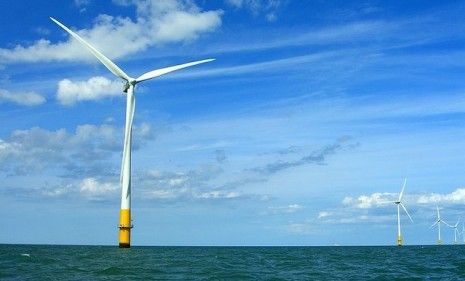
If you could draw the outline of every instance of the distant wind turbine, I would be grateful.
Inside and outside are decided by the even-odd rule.
[[[126,82],[123,90],[126,94],[126,115],[124,141],[122,162],[120,180],[122,194],[121,203],[119,231],[119,247],[130,247],[130,231],[132,227],[130,210],[131,204],[131,155],[132,129],[135,107],[135,97],[134,90],[137,83],[154,78],[177,70],[196,65],[213,61],[215,59],[206,59],[154,70],[141,75],[137,78],[133,78],[129,76],[114,63],[95,48],[88,43],[77,34],[52,17],[51,19],[89,50],[104,66],[115,75],[122,79]]]
[[[458,226],[460,219],[458,219],[455,225],[449,225],[449,227],[453,228],[454,232],[454,244],[457,244],[458,243],[457,239],[459,234],[458,227]]]
[[[462,229],[461,236],[462,234],[464,245],[465,243],[465,221],[462,225]]]
[[[397,205],[397,244],[398,246],[402,246],[403,242],[403,239],[401,234],[400,217],[400,206],[403,209],[409,218],[412,223],[413,221],[410,215],[402,202],[402,200],[406,184],[407,179],[405,179],[401,191],[399,195],[398,200],[393,202],[394,203]]]
[[[445,224],[447,226],[451,226],[448,223],[441,219],[440,214],[439,208],[440,207],[436,206],[437,212],[437,217],[436,222],[429,228],[433,228],[436,224],[438,227],[438,239],[437,244],[440,245],[442,244],[441,235],[441,223]]]

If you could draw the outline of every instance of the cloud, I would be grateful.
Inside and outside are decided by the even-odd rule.
[[[25,192],[49,197],[66,198],[76,195],[80,198],[94,199],[94,197],[106,197],[105,194],[98,195],[99,190],[103,190],[109,194],[118,186],[112,182],[118,179],[122,139],[122,129],[111,124],[105,123],[101,125],[94,125],[86,124],[78,126],[72,131],[64,129],[50,130],[39,128],[13,131],[9,136],[0,139],[0,175],[15,176],[44,174],[49,182],[36,190],[37,186]],[[184,165],[163,169],[153,167],[154,163],[147,163],[134,171],[132,179],[133,185],[138,187],[135,196],[148,201],[158,201],[169,204],[183,202],[213,202],[253,200],[262,200],[266,197],[244,189],[245,186],[264,181],[254,173],[244,172],[240,168],[237,173],[223,170],[226,158],[226,154],[221,151],[215,151],[212,158],[212,148],[202,150],[209,162],[205,164],[195,164],[191,167]],[[155,133],[149,124],[143,123],[137,126],[134,131],[136,143],[134,149],[139,148],[141,144],[153,138]]]
[[[208,150],[222,147],[229,146],[230,144],[230,142],[222,140],[219,141],[211,143],[201,143],[203,144],[196,143],[187,145],[183,147],[178,148],[177,151],[182,151],[184,152],[193,151]],[[221,149],[217,149],[220,150],[221,152]]]
[[[337,140],[335,144],[328,145],[314,151],[309,155],[300,158],[299,163],[277,168],[273,165],[269,164],[262,167],[247,169],[240,168],[234,172],[230,170],[226,171],[223,170],[223,165],[226,158],[224,150],[215,150],[215,164],[203,165],[195,169],[190,169],[186,171],[170,171],[150,170],[143,173],[137,177],[140,182],[137,186],[145,185],[143,198],[170,201],[188,201],[206,199],[211,200],[250,199],[265,200],[270,197],[266,194],[259,195],[249,192],[245,193],[242,191],[244,187],[249,185],[267,182],[270,176],[278,171],[307,163],[311,163],[316,162],[322,164],[326,156],[336,152],[336,150],[345,149],[353,144],[344,144],[350,140],[345,137]],[[293,213],[303,209],[303,206],[298,204],[290,204],[286,206],[269,207],[266,214],[276,214]],[[294,151],[289,154],[296,154]]]
[[[148,170],[135,177],[135,181],[140,183],[139,186],[144,186],[142,193],[144,198],[148,199],[186,201],[206,199],[204,200],[231,199],[242,197],[239,193],[216,185],[212,185],[210,182],[218,177],[223,171],[218,165],[202,165],[197,168],[184,171],[171,172],[173,171]]]
[[[396,220],[395,213],[391,213],[393,214],[361,214],[363,215],[352,214],[349,216],[343,216],[338,219],[330,221],[328,221],[329,223],[346,224],[371,224],[375,223],[379,225],[382,224],[390,224],[395,223]]]
[[[261,9],[262,5],[262,1],[258,0],[227,0],[226,3],[236,8],[246,8],[256,13]]]
[[[327,51],[323,52],[320,52],[303,55],[252,63],[225,67],[215,67],[214,69],[202,70],[195,70],[188,72],[178,73],[168,76],[162,79],[169,79],[192,78],[214,76],[228,76],[248,74],[252,74],[274,72],[278,72],[282,75],[283,69],[291,69],[295,71],[299,69],[303,69],[308,70],[308,64],[315,64],[313,71],[318,72],[324,69],[328,69],[328,61],[338,61],[342,59],[347,58],[348,52],[342,52]]]
[[[445,204],[465,204],[465,188],[457,188],[456,190],[450,193],[444,194],[436,193],[432,193],[425,195],[420,195],[417,200],[416,202],[419,204],[429,204],[433,203],[440,204],[438,203]]]
[[[436,204],[447,205],[456,205],[465,204],[465,188],[459,188],[449,193],[422,193],[409,193],[404,196],[404,200],[408,201],[409,205],[415,204],[416,205]],[[368,195],[362,195],[356,198],[352,197],[346,197],[341,201],[343,206],[361,209],[369,209],[390,206],[390,203],[396,200],[398,195],[397,193],[376,192]]]
[[[183,201],[207,201],[230,200],[235,199],[248,198],[249,197],[239,192],[226,190],[213,190],[202,192],[197,191],[191,188],[176,189],[178,190],[170,189],[157,189],[144,193],[149,196],[144,196],[144,199],[177,201],[175,202]]]
[[[294,145],[292,146],[290,146],[284,149],[279,150],[277,153],[283,155],[292,154],[302,151],[302,148]]]
[[[197,199],[234,199],[239,198],[244,196],[241,193],[233,191],[221,190],[215,190],[211,191],[198,193],[193,193],[193,197]]]
[[[142,179],[152,181],[156,185],[162,187],[179,187],[192,186],[201,187],[205,185],[203,183],[207,181],[216,177],[224,171],[220,167],[216,165],[207,164],[199,166],[197,169],[192,169],[185,171],[171,172],[165,171],[161,171],[157,169],[151,170],[146,171],[141,177]]]
[[[212,32],[220,26],[222,11],[203,11],[191,1],[175,0],[153,1],[117,1],[121,4],[132,5],[136,7],[136,16],[135,20],[126,17],[114,16],[102,14],[95,19],[92,28],[76,30],[83,38],[109,57],[115,59],[144,50],[156,45],[194,40],[204,33]],[[46,39],[40,39],[28,46],[18,45],[11,49],[0,49],[0,63],[7,64],[21,62],[57,61],[66,60],[70,61],[79,60],[83,61],[94,60],[93,56],[78,42],[67,37],[67,41],[54,43]]]
[[[307,222],[297,223],[290,223],[286,225],[285,226],[285,230],[289,233],[295,235],[303,235],[314,234],[316,231],[315,227],[313,222],[309,221],[305,221]]]
[[[381,208],[359,208],[358,206],[350,205],[346,205],[338,206],[321,211],[317,214],[314,223],[329,224],[352,224],[375,223],[383,223],[391,224],[395,222],[396,220],[395,204],[384,204],[384,205],[377,206]],[[419,210],[409,210],[410,212],[415,211],[415,214],[419,214]]]
[[[91,177],[92,178],[87,178],[83,179],[79,185],[79,190],[82,195],[89,197],[96,197],[103,196],[109,194],[113,194],[117,193],[118,190],[119,192],[119,184],[108,182],[101,182],[96,179]]]
[[[342,200],[342,204],[345,206],[353,207],[362,209],[366,209],[380,207],[384,207],[388,205],[387,203],[393,202],[396,198],[397,194],[391,193],[381,193],[377,192],[369,195],[362,195],[357,198],[350,197],[346,197]]]
[[[377,225],[382,224],[391,224],[395,222],[395,217],[394,213],[390,214],[358,214],[352,210],[336,210],[334,211],[322,211],[318,213],[317,219],[308,219],[298,222],[291,222],[285,225],[284,226],[285,231],[294,235],[307,235],[314,234],[321,231],[321,229],[325,227],[323,224],[335,224],[340,226],[342,224],[371,224],[376,223]]]
[[[398,197],[397,193],[376,192],[368,195],[362,195],[358,197],[345,197],[342,201],[342,206],[337,207],[330,210],[331,215],[329,219],[322,220],[326,223],[344,223],[349,224],[372,223],[382,224],[383,223],[389,223],[391,224],[395,222],[395,214],[394,210],[395,206],[393,203]],[[447,215],[460,216],[463,212],[462,208],[465,203],[465,188],[459,188],[449,193],[409,193],[404,196],[406,207],[412,215],[414,219],[417,218],[435,216],[435,205],[442,206],[447,206]]]
[[[7,139],[0,139],[0,172],[11,174],[33,174],[38,171],[51,170],[59,170],[62,176],[68,176],[82,178],[82,174],[105,174],[114,169],[113,173],[119,170],[106,161],[121,153],[123,130],[110,125],[96,125],[84,124],[76,127],[75,132],[69,133],[64,129],[51,131],[36,127],[26,130],[14,130]],[[149,124],[143,124],[134,128],[135,142],[134,149],[138,149],[141,143],[153,138],[153,134]]]
[[[49,35],[50,34],[50,30],[46,28],[40,27],[35,28],[34,30],[37,34],[45,36],[45,35]]]
[[[268,210],[263,214],[270,214],[274,215],[279,214],[289,214],[294,213],[303,209],[304,207],[304,206],[297,204],[290,204],[286,206],[270,207],[268,207]]]
[[[71,197],[76,198],[80,197],[85,198],[91,200],[100,200],[117,196],[119,193],[120,188],[119,183],[115,182],[106,182],[98,179],[94,177],[87,177],[83,179],[76,182],[68,183],[63,183],[52,186],[47,186],[40,189],[35,189],[33,193],[40,196],[57,198],[64,197]]]
[[[308,155],[301,157],[300,159],[287,161],[279,160],[275,162],[267,164],[264,166],[251,169],[253,171],[263,174],[274,174],[283,170],[304,165],[309,164],[315,164],[322,165],[325,163],[326,157],[332,155],[341,150],[358,146],[358,144],[346,144],[350,139],[350,137],[341,137],[334,143],[313,151]]]
[[[82,13],[87,11],[87,6],[89,6],[91,2],[91,0],[74,0],[74,4],[78,9],[79,7],[79,12],[81,12]]]
[[[282,5],[282,1],[278,0],[226,0],[226,3],[233,7],[237,9],[246,9],[250,11],[254,16],[258,16],[260,14],[264,13],[267,20],[271,22],[275,21],[277,18],[277,12],[278,8]]]
[[[320,211],[318,214],[318,219],[321,219],[329,217],[333,215],[333,213],[328,211]]]
[[[251,182],[243,178],[239,180],[231,180],[218,163],[214,164],[202,164],[195,168],[189,169],[185,171],[180,170],[176,171],[162,171],[158,169],[151,169],[138,173],[134,174],[133,179],[134,184],[137,185],[142,198],[146,200],[154,200],[168,203],[187,202],[209,202],[258,199],[262,201],[263,197],[250,192],[244,192],[240,189],[246,184]]]
[[[74,0],[74,5],[78,7],[86,6],[90,4],[91,1],[89,0]]]
[[[3,89],[0,89],[0,104],[3,100],[3,102],[9,102],[14,103],[19,105],[30,106],[34,106],[39,105],[45,103],[46,99],[42,96],[34,92],[19,92],[13,93]]]
[[[79,101],[92,100],[97,100],[101,99],[105,97],[121,95],[123,86],[121,82],[117,80],[110,80],[104,77],[99,76],[93,77],[86,81],[72,81],[68,79],[61,80],[58,84],[58,89],[56,95],[57,99],[61,104],[66,105],[72,105]]]
[[[265,34],[266,30],[261,29],[258,31],[261,36],[254,34],[250,37],[243,38],[239,44],[236,40],[228,42],[224,42],[221,46],[216,45],[212,45],[208,51],[208,53],[221,51],[222,53],[264,50],[300,46],[322,46],[331,44],[341,50],[346,50],[351,49],[356,45],[360,44],[363,49],[365,54],[369,54],[367,47],[376,47],[372,51],[384,46],[388,49],[401,44],[418,44],[422,39],[417,37],[425,37],[428,35],[422,34],[400,33],[404,30],[412,26],[412,22],[388,22],[379,20],[377,21],[353,21],[342,24],[332,25],[319,28],[313,28],[309,30],[308,28],[287,30],[278,36],[275,34]],[[378,41],[372,41],[373,36],[386,43],[386,45],[381,46]],[[271,21],[276,20],[271,14]],[[397,36],[393,36],[394,32]]]

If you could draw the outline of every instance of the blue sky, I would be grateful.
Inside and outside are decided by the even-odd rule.
[[[217,58],[214,62],[198,66],[145,82],[137,90],[133,167],[133,245],[344,245],[395,244],[396,208],[381,202],[395,199],[406,176],[407,182],[405,201],[415,223],[402,218],[406,244],[435,244],[436,232],[428,228],[434,221],[436,203],[441,207],[444,219],[450,223],[464,217],[465,192],[463,171],[465,126],[465,26],[462,22],[465,2],[387,1],[306,1],[266,0],[184,1],[76,0],[72,1],[18,1],[0,4],[0,106],[0,202],[7,231],[0,232],[0,243],[116,244],[120,193],[118,183],[122,145],[125,99],[122,93],[123,84],[48,18],[53,16],[84,37],[131,75],[136,76],[153,69],[208,58]],[[444,240],[452,243],[453,231],[444,231]]]

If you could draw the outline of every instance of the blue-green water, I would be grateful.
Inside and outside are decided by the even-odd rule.
[[[397,279],[410,280],[465,280],[465,246],[409,246],[400,248],[396,247],[135,247],[128,249],[106,246],[52,246],[30,245],[0,245],[0,280],[189,280],[393,280]]]

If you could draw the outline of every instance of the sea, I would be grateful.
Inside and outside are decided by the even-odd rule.
[[[0,280],[185,280],[465,280],[465,245],[419,246],[397,246],[325,247],[136,247],[122,249],[112,246],[66,246],[44,245],[0,245]]]

